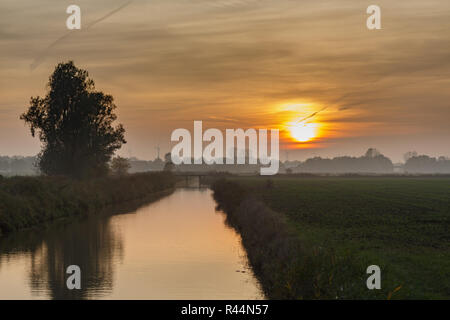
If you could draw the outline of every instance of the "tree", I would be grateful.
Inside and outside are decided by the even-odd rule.
[[[365,156],[367,158],[374,158],[381,155],[381,154],[377,149],[373,148],[369,148],[366,153]]]
[[[96,91],[94,81],[90,79],[87,71],[77,68],[72,61],[57,65],[48,82],[49,90],[44,98],[32,97],[28,111],[19,117],[30,126],[32,137],[38,132],[43,147],[38,157],[38,164],[42,172],[49,175],[66,175],[81,178],[103,175],[108,172],[108,163],[115,151],[125,142],[123,125],[119,124],[114,128],[112,124],[117,118],[114,112],[115,106],[112,96]]]
[[[405,153],[403,157],[405,162],[405,163],[410,159],[418,156],[418,153],[415,151],[410,151],[406,153]]]
[[[165,162],[164,169],[162,170],[167,171],[173,171],[174,169],[174,165],[171,158],[171,153],[166,153],[164,159],[165,157]]]
[[[131,167],[129,160],[125,158],[118,156],[114,158],[113,158],[111,162],[111,169],[113,174],[118,176],[122,176],[126,175]]]

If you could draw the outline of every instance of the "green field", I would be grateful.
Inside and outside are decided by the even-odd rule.
[[[284,214],[303,244],[308,247],[332,249],[339,256],[350,254],[357,264],[362,266],[371,264],[380,265],[382,273],[382,295],[372,297],[382,298],[397,289],[390,297],[395,298],[450,299],[450,178],[391,177],[277,177],[268,179],[261,177],[247,178],[232,178],[232,182],[237,182],[249,193],[261,200],[274,211]]]

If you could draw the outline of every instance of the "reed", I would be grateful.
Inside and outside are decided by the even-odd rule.
[[[94,213],[109,205],[115,205],[149,196],[173,188],[175,183],[175,177],[166,171],[158,173],[142,173],[116,177],[107,177],[89,180],[75,180],[64,177],[18,177],[4,178],[0,179],[0,235],[50,222],[57,219],[74,216],[80,216]]]

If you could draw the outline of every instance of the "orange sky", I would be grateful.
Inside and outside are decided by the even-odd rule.
[[[290,148],[289,157],[302,159],[312,156],[361,155],[368,147],[375,147],[394,160],[400,160],[403,153],[413,150],[432,155],[449,155],[450,121],[450,2],[446,0],[375,1],[382,9],[382,30],[370,31],[366,28],[366,9],[369,3],[346,0],[306,1],[280,0],[175,0],[133,1],[121,10],[90,28],[86,28],[89,24],[124,4],[127,0],[75,1],[82,8],[82,30],[73,32],[48,49],[51,44],[68,32],[65,26],[66,7],[74,1],[23,1],[3,0],[0,7],[0,155],[35,155],[39,150],[39,142],[31,137],[28,130],[18,118],[28,105],[30,95],[44,95],[48,77],[58,62],[74,60],[77,66],[88,70],[95,81],[98,89],[113,95],[118,106],[119,121],[125,125],[128,143],[120,151],[121,155],[150,159],[156,156],[155,147],[159,144],[163,152],[170,151],[170,131],[181,127],[192,129],[193,120],[203,120],[204,127],[229,128],[285,128],[286,123],[318,113],[306,121],[318,125],[319,137],[308,143],[294,143],[288,131],[282,132],[282,148]]]

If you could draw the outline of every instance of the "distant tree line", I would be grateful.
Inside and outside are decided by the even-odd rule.
[[[363,156],[357,157],[344,156],[331,158],[314,157],[303,161],[285,161],[280,164],[280,173],[340,174],[353,173],[366,174],[390,174],[394,173],[415,174],[450,174],[450,158],[442,156],[435,158],[424,155],[419,155],[415,152],[408,152],[405,156],[405,162],[394,165],[390,159],[383,155],[375,149],[371,148]],[[170,160],[170,153],[163,160],[159,158],[152,160],[140,160],[134,157],[128,159],[120,157],[113,158],[109,164],[111,174],[122,175],[128,173],[134,173],[166,170],[184,172],[227,172],[237,174],[258,174],[260,165],[236,165],[191,165],[185,164],[173,165]],[[38,174],[39,170],[36,166],[38,157],[0,156],[0,175],[31,175]]]
[[[332,158],[326,158],[316,157],[308,159],[304,162],[300,161],[288,161],[283,164],[284,169],[289,173],[329,173],[334,174],[357,173],[382,174],[396,173],[413,174],[450,174],[450,159],[442,156],[437,158],[430,157],[426,155],[418,155],[417,152],[407,152],[404,157],[405,161],[404,163],[394,165],[390,159],[383,155],[377,149],[370,148],[363,157],[354,157],[344,156]]]
[[[151,171],[163,171],[165,164],[165,163],[162,159],[158,158],[154,160],[140,160],[134,157],[128,159],[130,167],[129,170],[130,173],[146,172]]]
[[[404,168],[404,173],[419,173],[442,174],[450,174],[450,159],[442,156],[437,158],[430,157],[425,155],[417,155],[407,159]]]
[[[0,156],[0,175],[6,176],[21,175],[35,175],[39,173],[39,170],[36,165],[37,157],[29,157],[15,156],[11,157],[7,156]]]
[[[295,168],[292,169],[296,172],[307,173],[334,173],[338,174],[351,173],[371,173],[375,174],[394,173],[394,166],[391,160],[383,155],[378,151],[370,147],[364,156],[358,157],[343,156],[330,159],[328,158],[315,157],[307,160],[301,163]]]

